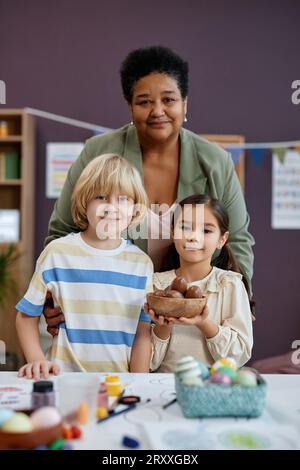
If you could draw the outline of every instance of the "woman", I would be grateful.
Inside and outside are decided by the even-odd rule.
[[[154,263],[155,271],[162,268],[164,256],[171,242],[167,231],[175,202],[193,194],[205,193],[222,201],[229,214],[230,224],[230,245],[249,281],[252,277],[253,261],[252,245],[254,241],[248,230],[249,220],[243,196],[230,154],[219,147],[182,128],[182,123],[186,121],[188,86],[188,64],[170,49],[158,46],[135,50],[128,55],[121,67],[121,81],[124,96],[128,104],[132,122],[118,130],[89,139],[77,161],[72,165],[60,196],[56,203],[49,224],[49,234],[46,240],[46,244],[54,239],[79,230],[72,220],[70,208],[71,195],[75,184],[84,167],[94,158],[100,154],[113,152],[122,155],[137,168],[142,177],[152,210],[148,210],[148,216],[138,233],[128,233],[139,247],[149,254]],[[47,308],[45,312],[49,328],[64,319],[55,309]]]

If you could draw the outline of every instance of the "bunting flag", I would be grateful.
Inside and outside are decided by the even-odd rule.
[[[267,149],[263,148],[257,148],[249,150],[250,157],[254,162],[256,166],[260,166],[261,165],[263,160],[266,155],[267,151]]]
[[[240,162],[240,158],[245,150],[249,150],[249,156],[252,156],[257,166],[261,164],[267,151],[272,150],[277,156],[279,161],[283,163],[284,161],[285,155],[288,149],[294,149],[300,154],[300,140],[296,140],[294,141],[271,142],[241,143],[228,145],[228,142],[224,142],[223,146],[230,152],[233,160],[236,165]],[[113,129],[83,121],[67,117],[28,107],[24,107],[24,111],[37,117],[43,118],[64,124],[86,129],[93,131],[95,135],[103,134],[112,131]]]
[[[236,148],[226,147],[226,151],[227,149],[230,153],[233,161],[235,165],[238,165],[240,161],[240,159],[242,155],[242,149],[240,148]]]
[[[287,147],[283,147],[279,148],[277,147],[272,149],[272,153],[276,155],[280,163],[284,163],[286,152],[287,154],[288,149]]]
[[[294,147],[294,150],[298,152],[300,157],[300,145],[298,145]]]

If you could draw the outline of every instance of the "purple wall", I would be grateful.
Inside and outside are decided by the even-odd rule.
[[[152,44],[162,44],[173,48],[189,61],[191,74],[187,128],[200,133],[242,133],[248,141],[268,141],[300,139],[300,106],[292,105],[290,98],[292,81],[300,78],[299,60],[300,54],[300,4],[298,0],[280,1],[189,0],[183,3],[172,0],[146,2],[139,0],[103,2],[99,0],[79,1],[63,0],[55,2],[0,0],[0,79],[5,80],[7,87],[7,107],[23,107],[28,106],[114,128],[118,127],[129,121],[126,105],[122,97],[118,73],[121,61],[131,49]],[[251,229],[256,238],[254,290],[257,301],[258,320],[255,325],[255,357],[264,357],[289,350],[293,340],[300,337],[300,290],[298,286],[298,264],[300,260],[299,231],[271,230],[271,158],[266,158],[260,167],[248,159],[246,166],[246,198],[251,218]],[[37,253],[41,250],[54,201],[45,199],[45,144],[49,141],[81,141],[90,136],[89,132],[39,119],[37,123],[36,210],[36,239]]]

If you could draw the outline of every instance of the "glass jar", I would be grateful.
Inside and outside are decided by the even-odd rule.
[[[55,406],[55,392],[53,386],[53,382],[49,381],[38,381],[33,384],[32,400],[31,401],[32,409],[37,409],[41,407],[48,406]]]

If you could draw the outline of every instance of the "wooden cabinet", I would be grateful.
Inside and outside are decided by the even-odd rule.
[[[34,218],[35,210],[34,206],[35,166],[35,133],[34,118],[21,109],[0,109],[0,252],[4,250],[12,241],[21,257],[12,265],[12,275],[14,286],[13,291],[19,291],[8,297],[5,307],[0,306],[0,340],[4,341],[8,352],[16,352],[20,359],[21,354],[15,330],[15,304],[24,293],[33,271],[34,230]],[[12,220],[16,220],[13,228]]]

